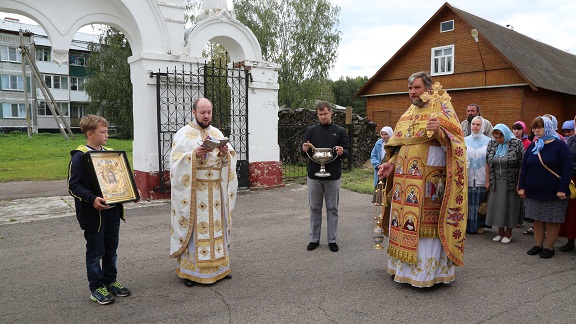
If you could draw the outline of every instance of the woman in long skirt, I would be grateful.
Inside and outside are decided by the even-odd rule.
[[[471,135],[465,137],[465,141],[467,149],[468,183],[468,208],[467,233],[476,233],[480,234],[484,233],[483,228],[485,220],[484,217],[480,218],[478,214],[478,209],[480,202],[484,200],[487,190],[488,185],[486,156],[487,152],[487,146],[491,139],[482,133],[482,129],[483,117],[477,116],[471,120]]]

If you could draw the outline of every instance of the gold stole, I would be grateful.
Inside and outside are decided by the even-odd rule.
[[[434,108],[410,106],[398,122],[392,138],[386,145],[387,155],[395,164],[394,180],[392,190],[392,204],[390,216],[390,230],[388,254],[395,258],[411,264],[417,264],[418,238],[439,238],[448,257],[458,266],[463,266],[463,258],[467,212],[467,197],[466,150],[463,134],[458,120],[449,100],[447,103],[436,102]],[[446,147],[446,167],[438,167],[427,166],[428,148],[432,145],[442,145]],[[430,138],[426,134],[426,125],[433,111],[440,120],[441,126],[440,134]],[[401,150],[392,156],[398,146]]]

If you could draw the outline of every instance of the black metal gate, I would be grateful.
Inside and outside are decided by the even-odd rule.
[[[212,61],[204,64],[190,64],[187,70],[184,65],[180,70],[175,67],[172,71],[167,68],[165,72],[150,73],[150,77],[156,78],[159,169],[161,179],[159,187],[154,189],[161,191],[165,191],[170,189],[169,171],[171,146],[173,137],[175,133],[193,119],[192,110],[192,104],[195,98],[204,97],[210,99],[213,104],[213,114],[212,125],[220,129],[229,139],[237,154],[237,172],[240,188],[249,188],[248,146],[248,73],[241,64],[233,64],[233,68],[219,62]]]

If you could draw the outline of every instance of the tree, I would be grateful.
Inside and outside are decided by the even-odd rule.
[[[362,77],[358,77],[352,78],[347,76],[345,78],[340,76],[340,79],[332,82],[332,89],[334,93],[335,98],[335,102],[339,105],[344,106],[351,106],[354,113],[361,115],[365,115],[365,106],[366,100],[363,98],[359,98],[353,99],[353,97],[358,90],[369,80],[367,76]]]
[[[99,39],[99,44],[91,43],[88,47],[91,53],[86,65],[88,77],[85,84],[85,89],[90,99],[88,112],[100,114],[108,120],[111,126],[115,128],[120,135],[126,137],[131,137],[133,133],[133,119],[132,86],[130,78],[130,67],[127,61],[128,57],[132,55],[129,43],[124,35],[114,28],[107,26],[102,29]]]
[[[331,4],[330,0],[233,0],[234,7],[237,19],[251,29],[260,43],[264,60],[278,63],[281,67],[279,74],[279,105],[294,108],[314,106],[315,101],[329,99],[332,95],[322,95],[325,89],[324,85],[328,80],[329,72],[334,66],[341,37],[341,33],[338,29],[340,7]]]

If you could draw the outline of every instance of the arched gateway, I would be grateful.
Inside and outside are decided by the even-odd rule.
[[[157,190],[168,177],[168,171],[160,167],[162,150],[159,144],[159,122],[157,87],[159,78],[151,77],[159,72],[179,69],[193,74],[204,66],[205,59],[200,56],[207,41],[217,42],[226,48],[236,68],[241,68],[247,77],[245,96],[247,101],[246,128],[246,136],[242,137],[246,142],[245,158],[248,171],[249,187],[274,187],[282,184],[282,180],[277,133],[278,109],[277,99],[278,83],[277,64],[262,61],[259,43],[251,31],[235,19],[227,9],[225,0],[205,0],[203,4],[204,13],[198,17],[197,24],[186,31],[184,25],[184,9],[182,0],[95,0],[78,2],[70,0],[39,1],[35,0],[4,0],[0,5],[0,11],[15,13],[26,16],[38,22],[45,30],[52,45],[52,60],[60,64],[67,64],[69,46],[76,31],[83,26],[90,24],[106,24],[118,29],[128,37],[133,54],[129,59],[133,89],[134,134],[133,151],[133,166],[138,187],[142,192],[143,198],[168,197],[169,193]],[[189,104],[194,98],[173,103],[179,110],[186,111],[191,109]],[[228,120],[234,121],[241,107],[232,106]],[[200,96],[206,93],[199,82],[197,91],[189,93]],[[228,126],[232,134],[241,125],[232,123]],[[233,81],[227,81],[231,89],[236,86]]]

